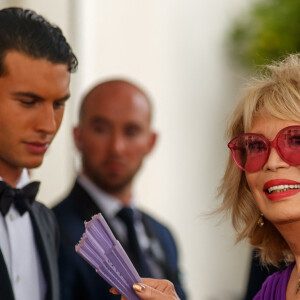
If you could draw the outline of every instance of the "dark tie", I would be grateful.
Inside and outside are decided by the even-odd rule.
[[[11,187],[10,185],[3,181],[0,181],[0,211],[4,217],[7,213],[12,203],[14,204],[20,215],[22,215],[29,210],[31,206],[34,201],[39,188],[40,182],[33,182],[27,185],[21,189],[16,189]]]
[[[127,228],[128,248],[129,252],[128,254],[138,272],[141,277],[152,277],[152,276],[145,258],[145,254],[142,250],[138,241],[138,239],[134,224],[134,213],[133,209],[127,207],[123,207],[119,212],[117,216],[123,221]]]

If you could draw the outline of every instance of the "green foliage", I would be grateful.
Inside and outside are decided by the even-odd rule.
[[[254,3],[247,14],[239,17],[235,22],[229,36],[230,44],[230,50],[233,57],[238,59],[244,65],[249,66],[265,64],[273,60],[277,60],[290,53],[300,52],[300,0],[261,0]]]

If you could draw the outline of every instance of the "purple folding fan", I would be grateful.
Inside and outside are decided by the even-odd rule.
[[[134,283],[141,283],[142,281],[139,275],[133,265],[128,256],[119,242],[115,237],[110,229],[101,213],[94,216],[89,222],[85,222],[85,232],[79,242],[75,247],[75,251],[89,263],[103,279],[107,281],[110,285],[114,287],[125,297],[129,300],[136,300],[140,299],[134,292],[132,287]]]

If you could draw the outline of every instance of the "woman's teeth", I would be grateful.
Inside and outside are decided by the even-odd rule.
[[[274,193],[284,192],[289,190],[292,189],[298,189],[300,188],[300,184],[295,184],[297,185],[283,185],[273,186],[267,189],[267,191],[269,194]]]

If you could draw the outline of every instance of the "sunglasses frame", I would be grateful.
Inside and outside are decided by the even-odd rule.
[[[296,128],[300,131],[300,125],[292,125],[281,129],[276,135],[273,141],[268,140],[264,135],[255,133],[245,133],[238,136],[232,139],[228,144],[228,146],[231,151],[232,156],[235,163],[240,169],[248,173],[251,173],[256,172],[262,169],[268,160],[270,155],[271,147],[275,148],[276,151],[282,160],[290,165],[300,165],[300,163],[294,163],[286,159],[281,152],[279,147],[278,144],[278,140],[281,134],[285,131],[291,129]],[[236,141],[242,137],[240,136],[253,136],[260,137],[265,143],[267,147],[267,154],[265,163],[263,164],[261,168],[255,171],[247,171],[238,161],[235,154],[235,150],[236,146],[235,141]],[[299,154],[300,156],[300,151]]]

